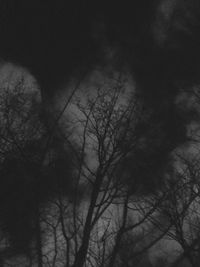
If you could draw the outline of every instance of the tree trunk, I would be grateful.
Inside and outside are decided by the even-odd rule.
[[[83,267],[84,265],[87,254],[89,244],[91,229],[92,231],[92,220],[94,212],[95,206],[99,192],[99,189],[101,185],[102,179],[101,175],[98,175],[98,176],[96,179],[92,193],[91,198],[89,209],[87,215],[83,233],[83,236],[82,243],[77,253],[73,267]]]
[[[129,197],[128,194],[125,200],[123,211],[122,220],[122,224],[117,234],[114,247],[112,252],[109,264],[109,267],[113,267],[115,263],[116,258],[119,251],[120,247],[121,240],[124,233],[125,228],[127,219],[128,207],[127,208],[128,202]]]

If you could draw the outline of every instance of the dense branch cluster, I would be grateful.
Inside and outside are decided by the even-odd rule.
[[[53,127],[49,128],[45,123],[37,92],[27,94],[23,79],[19,80],[13,90],[4,87],[1,92],[0,115],[2,119],[1,130],[1,164],[0,168],[1,176],[0,213],[1,245],[0,256],[3,266],[55,266],[78,267],[151,266],[153,261],[155,266],[162,266],[162,256],[152,259],[151,255],[158,245],[167,242],[175,242],[179,251],[166,266],[178,266],[189,260],[191,266],[198,266],[199,258],[200,234],[199,213],[199,153],[194,158],[187,156],[181,151],[174,151],[166,167],[157,179],[161,179],[162,184],[153,190],[147,189],[143,179],[138,179],[138,170],[143,166],[150,164],[145,157],[141,165],[141,156],[144,152],[151,156],[152,146],[156,150],[160,141],[153,137],[154,131],[156,136],[160,126],[150,119],[152,113],[143,107],[142,101],[135,93],[129,94],[125,93],[124,82],[120,78],[113,81],[112,85],[96,88],[93,94],[81,100],[79,96],[79,89],[75,91],[65,107],[74,106],[72,118],[73,128],[62,124],[64,118],[55,120]],[[148,146],[149,132],[155,144]],[[153,182],[153,177],[149,172],[149,183]],[[65,114],[63,109],[58,118]],[[72,131],[79,128],[76,134]],[[154,126],[148,131],[149,125]],[[198,148],[198,142],[194,145]]]

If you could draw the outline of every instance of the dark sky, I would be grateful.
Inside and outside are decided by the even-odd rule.
[[[109,65],[108,59],[105,55],[107,48],[114,51],[111,64],[117,69],[128,69],[136,83],[136,88],[146,105],[154,114],[153,120],[155,125],[159,124],[164,134],[163,146],[156,157],[160,158],[160,154],[166,155],[177,146],[186,140],[186,119],[175,103],[180,89],[187,88],[199,84],[200,54],[199,46],[200,40],[200,5],[198,0],[150,0],[133,0],[131,4],[115,1],[75,0],[71,1],[61,0],[54,1],[50,0],[0,0],[0,56],[2,60],[9,61],[27,68],[34,75],[41,87],[43,99],[54,96],[63,85],[67,83],[70,79],[93,70],[95,66]]]
[[[57,83],[61,82],[72,74],[80,71],[80,69],[86,69],[90,68],[96,64],[103,64],[102,57],[105,45],[119,48],[119,52],[116,60],[119,64],[132,63],[132,58],[137,54],[136,49],[139,49],[142,57],[144,53],[143,49],[151,45],[151,37],[149,33],[155,12],[154,1],[149,2],[143,0],[137,1],[133,1],[129,7],[121,3],[118,4],[114,1],[98,1],[84,0],[68,1],[62,0],[54,1],[28,0],[30,1],[20,0],[1,0],[0,44],[1,54],[2,58],[27,66],[40,81],[45,89],[50,91]],[[143,63],[143,59],[137,58],[138,63]]]
[[[176,100],[181,89],[190,88],[200,83],[200,5],[199,0],[132,0],[130,4],[123,1],[103,0],[0,0],[0,58],[4,62],[11,62],[29,70],[37,80],[41,88],[43,100],[54,97],[58,90],[71,79],[84,73],[89,73],[97,66],[112,64],[115,70],[127,69],[134,79],[137,91],[146,107],[152,111],[151,124],[156,133],[151,131],[151,125],[146,132],[148,153],[138,153],[136,158],[141,163],[149,161],[145,170],[142,164],[137,171],[140,178],[143,174],[145,180],[149,179],[149,173],[160,175],[159,168],[166,165],[167,159],[171,151],[187,140],[186,135],[186,127],[188,116],[176,104]],[[106,52],[108,48],[114,52],[111,62],[107,62]],[[130,167],[134,159],[130,158]],[[21,188],[19,182],[19,196]],[[6,205],[5,212],[9,209]]]
[[[150,1],[140,0],[134,0],[129,4],[113,1],[78,0],[74,1],[59,0],[55,1],[51,0],[0,0],[0,54],[2,59],[11,61],[29,68],[42,85],[42,89],[50,92],[57,89],[56,84],[61,83],[74,74],[92,68],[97,64],[104,64],[103,57],[105,46],[109,46],[118,50],[115,56],[115,62],[117,66],[128,65],[139,84],[145,89],[158,91],[160,87],[166,87],[170,83],[181,80],[190,83],[197,79],[199,66],[200,53],[198,47],[200,39],[198,31],[199,27],[199,5],[197,0],[188,1],[174,0],[154,0]]]
[[[71,1],[61,0],[54,1],[50,0],[0,0],[0,56],[3,60],[12,62],[27,68],[34,75],[41,87],[43,98],[53,97],[61,86],[73,77],[88,73],[93,70],[95,66],[103,66],[108,64],[105,54],[107,48],[115,52],[111,62],[115,69],[128,69],[136,83],[136,87],[146,104],[155,114],[154,121],[162,124],[163,129],[170,144],[169,151],[185,140],[185,119],[175,104],[180,89],[189,88],[199,84],[200,56],[199,46],[200,42],[200,5],[198,0],[150,0],[133,0],[131,4],[115,1],[75,0]]]

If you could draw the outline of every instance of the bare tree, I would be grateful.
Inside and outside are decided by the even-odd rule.
[[[15,91],[13,103],[9,104],[13,96],[8,90],[4,97],[8,100],[2,103],[2,114],[5,122],[1,132],[2,138],[2,172],[7,178],[10,164],[20,165],[12,179],[16,176],[24,177],[22,182],[18,180],[19,188],[25,183],[29,185],[25,199],[30,202],[29,208],[32,212],[28,221],[32,232],[30,236],[31,243],[29,251],[30,265],[37,262],[38,266],[60,266],[73,267],[94,266],[108,267],[139,264],[148,250],[168,232],[169,226],[158,224],[160,208],[163,202],[166,203],[166,193],[156,192],[145,194],[143,190],[143,180],[140,181],[131,168],[138,169],[137,153],[146,149],[148,136],[146,131],[150,115],[144,108],[138,96],[134,93],[125,93],[124,80],[120,77],[98,88],[91,95],[81,99],[77,88],[75,88],[56,118],[51,129],[46,130],[37,112],[37,116],[30,107],[36,103],[31,99],[27,105],[27,97],[20,91],[23,84],[19,84]],[[71,105],[73,113],[67,120],[66,126],[63,124],[66,108]],[[14,161],[10,161],[9,154],[14,155]],[[155,237],[150,233],[158,231]],[[22,205],[16,201],[17,206]],[[39,108],[35,107],[38,113]]]
[[[175,262],[171,265],[178,266],[185,259],[189,260],[190,265],[195,267],[199,265],[199,243],[200,245],[199,232],[200,227],[199,220],[199,211],[198,213],[199,205],[199,155],[194,156],[190,157],[179,153],[177,156],[177,161],[178,163],[174,171],[166,181],[166,185],[165,190],[167,190],[167,197],[165,202],[160,206],[161,212],[164,216],[169,223],[170,221],[171,227],[167,234],[171,239],[177,242],[182,248],[182,252]]]

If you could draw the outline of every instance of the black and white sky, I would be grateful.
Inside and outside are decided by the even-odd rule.
[[[0,84],[14,81],[21,72],[26,78],[27,84],[32,86],[40,92],[42,102],[46,109],[51,111],[58,106],[63,106],[62,99],[70,93],[70,86],[84,77],[80,95],[84,100],[84,95],[92,92],[94,85],[102,84],[105,77],[118,73],[123,73],[128,76],[127,91],[133,91],[139,95],[146,108],[150,110],[154,126],[159,125],[158,141],[149,157],[153,158],[151,167],[154,175],[167,163],[170,153],[188,141],[188,126],[194,121],[195,111],[190,103],[190,99],[182,92],[199,86],[200,82],[200,0],[133,0],[129,3],[125,1],[103,0],[99,1],[95,0],[0,0]],[[74,111],[72,106],[70,112]]]

